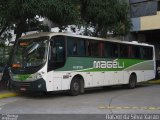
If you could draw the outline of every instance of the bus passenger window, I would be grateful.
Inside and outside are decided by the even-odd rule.
[[[132,46],[129,46],[128,49],[128,56],[129,58],[133,58],[133,53]]]
[[[141,59],[140,48],[140,46],[137,46],[133,45],[132,48],[132,54],[133,52],[132,57],[135,59]]]
[[[108,57],[106,58],[111,57],[112,52],[111,51],[111,44],[109,42],[105,42],[105,57]]]
[[[86,56],[86,49],[85,40],[83,39],[78,39],[77,44],[77,48],[78,56],[82,56],[82,57]]]
[[[101,42],[99,45],[99,53],[101,57],[105,57],[106,55],[105,45],[104,42]]]
[[[100,57],[99,50],[99,41],[91,41],[90,40],[89,47],[91,54],[92,57]]]
[[[153,48],[149,47],[141,47],[141,55],[142,59],[151,60],[152,60],[153,56]]]
[[[75,41],[72,48],[73,50],[72,51],[73,55],[77,55],[77,42]]]
[[[128,46],[123,44],[121,44],[120,47],[120,57],[123,58],[128,58]]]
[[[91,46],[89,41],[87,41],[87,56],[91,56]]]
[[[76,57],[85,56],[85,43],[83,39],[69,37],[67,39],[67,56],[71,57],[75,57],[76,55]]]
[[[118,53],[119,50],[118,49],[118,44],[114,43],[111,43],[111,57],[113,58],[117,58],[118,56],[119,51]]]

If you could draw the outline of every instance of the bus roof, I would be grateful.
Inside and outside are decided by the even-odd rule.
[[[73,37],[82,38],[95,40],[108,41],[119,43],[129,44],[136,45],[148,46],[152,46],[153,48],[153,45],[150,45],[146,43],[140,43],[136,41],[128,42],[130,41],[125,41],[113,38],[105,38],[107,39],[103,38],[94,37],[86,36],[78,35],[70,33],[66,33],[58,32],[60,33],[48,32],[38,32],[40,33],[35,33],[27,35],[24,36],[20,38],[21,40],[25,39],[29,39],[41,37],[47,37],[51,38],[51,37],[59,35]]]

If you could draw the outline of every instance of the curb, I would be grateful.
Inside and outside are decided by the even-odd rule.
[[[15,97],[19,95],[18,93],[8,92],[4,93],[0,93],[0,99],[6,98]],[[144,83],[155,84],[160,84],[160,80],[152,80],[150,81]]]
[[[140,107],[136,106],[102,106],[97,108],[102,109],[111,109],[122,110],[126,109],[127,110],[160,110],[160,107],[154,107],[152,106],[153,107],[149,106],[151,107],[148,106],[142,107],[138,106]]]
[[[155,84],[160,84],[160,80],[150,80],[152,81],[148,81],[148,83]]]
[[[18,94],[16,93],[3,93],[1,94],[0,92],[0,99],[12,97],[18,96]]]

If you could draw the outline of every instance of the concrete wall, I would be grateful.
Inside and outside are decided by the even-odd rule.
[[[131,19],[133,26],[132,30],[130,31],[134,32],[138,31],[153,30],[160,29],[160,12],[157,12],[157,15],[147,16],[137,18],[133,18]]]
[[[151,30],[160,29],[160,12],[157,12],[157,15],[149,16],[142,17],[140,18],[140,22],[141,26],[140,24],[140,30],[144,31],[145,30]]]

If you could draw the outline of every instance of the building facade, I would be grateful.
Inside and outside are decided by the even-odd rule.
[[[156,59],[159,60],[160,60],[160,0],[129,0],[130,8],[130,15],[132,23],[133,24],[131,32],[130,37],[132,40],[138,40],[140,42],[144,42],[152,44],[154,44],[156,48]]]

